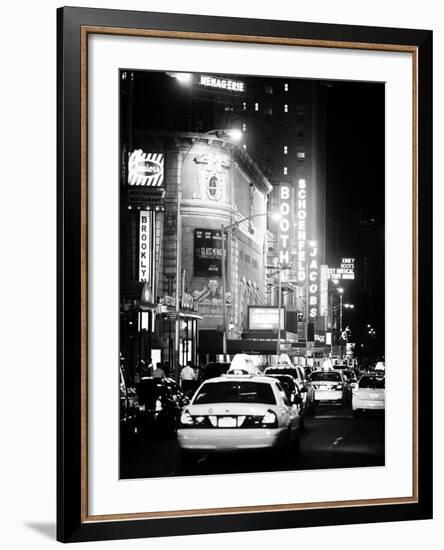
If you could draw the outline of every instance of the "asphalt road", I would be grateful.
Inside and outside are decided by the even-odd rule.
[[[175,436],[154,436],[123,448],[121,452],[121,478],[134,478],[232,473],[289,470],[360,467],[367,466],[384,466],[384,445],[385,435],[383,414],[370,414],[354,419],[350,408],[345,409],[332,406],[319,406],[312,415],[307,415],[305,419],[305,428],[301,434],[300,451],[278,457],[256,452],[237,454],[223,454],[219,455],[201,454],[191,466],[184,468],[180,462],[179,449]]]

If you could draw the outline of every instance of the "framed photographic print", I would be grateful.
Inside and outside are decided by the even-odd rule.
[[[66,542],[432,518],[432,35],[431,31],[61,7],[58,16],[58,539]]]

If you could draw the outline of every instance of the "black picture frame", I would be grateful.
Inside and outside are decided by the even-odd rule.
[[[58,238],[57,242],[58,264],[58,377],[57,386],[58,412],[57,435],[58,439],[57,540],[67,542],[288,528],[315,526],[427,519],[432,517],[432,142],[432,32],[427,30],[356,26],[302,22],[246,19],[192,15],[67,7],[58,9],[57,16],[58,168]],[[88,518],[83,495],[88,479],[81,462],[85,460],[85,404],[87,400],[81,366],[86,354],[86,334],[81,321],[86,299],[84,275],[87,268],[82,241],[86,223],[82,213],[82,183],[87,168],[81,145],[86,123],[82,115],[82,32],[84,28],[133,29],[185,33],[206,33],[230,40],[232,36],[299,40],[306,44],[328,43],[332,47],[358,45],[388,50],[401,45],[416,55],[416,137],[415,142],[417,193],[415,204],[417,220],[416,263],[419,267],[414,287],[416,299],[416,356],[420,367],[427,371],[427,376],[417,377],[413,399],[417,412],[414,434],[417,438],[417,492],[414,501],[331,507],[313,506],[309,509],[281,509],[260,511],[212,513],[179,517],[123,518]]]

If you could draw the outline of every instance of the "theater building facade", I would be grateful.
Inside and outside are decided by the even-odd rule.
[[[248,306],[267,304],[267,254],[270,234],[267,230],[267,200],[272,188],[270,183],[244,149],[229,139],[210,134],[190,133],[140,133],[134,132],[130,151],[124,151],[129,163],[122,163],[120,258],[121,323],[120,327],[122,351],[133,370],[140,359],[166,362],[171,368],[175,363],[175,328],[179,322],[179,363],[184,365],[187,360],[204,363],[222,353],[222,327],[223,311],[222,288],[222,235],[225,235],[225,312],[228,339],[240,339],[247,327]],[[176,297],[179,292],[179,306]]]

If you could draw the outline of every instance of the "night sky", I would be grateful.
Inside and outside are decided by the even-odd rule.
[[[345,281],[343,285],[348,296],[343,298],[355,304],[353,313],[347,312],[355,331],[362,335],[367,333],[367,324],[371,324],[379,335],[378,341],[383,344],[385,275],[384,269],[385,183],[385,84],[334,82],[327,94],[327,248],[328,253],[327,262],[333,263],[335,258],[356,257],[356,281]]]

